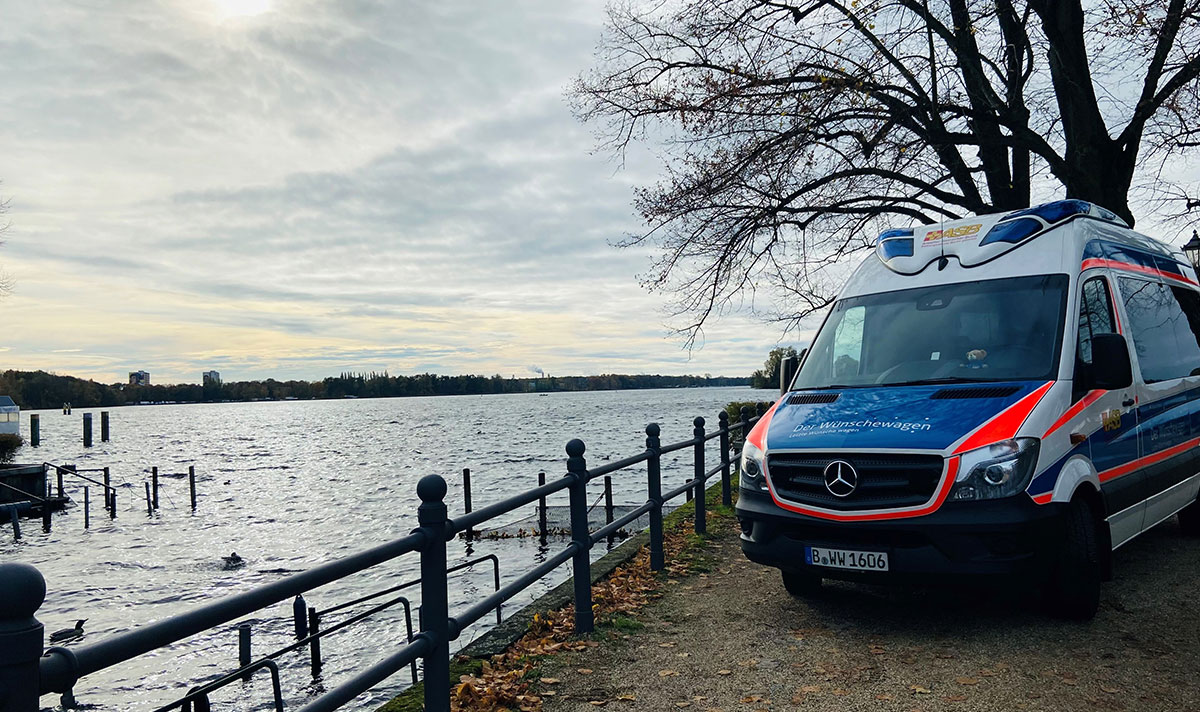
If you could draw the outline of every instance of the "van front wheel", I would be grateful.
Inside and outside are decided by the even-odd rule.
[[[790,595],[799,598],[809,598],[817,595],[821,592],[822,581],[821,577],[810,573],[789,571],[782,571],[782,577],[785,588]]]
[[[1053,615],[1065,619],[1083,621],[1091,620],[1098,609],[1102,567],[1100,558],[1098,525],[1090,506],[1083,499],[1075,499],[1071,504],[1067,514],[1066,533],[1056,566],[1051,575],[1047,588],[1047,602]]]

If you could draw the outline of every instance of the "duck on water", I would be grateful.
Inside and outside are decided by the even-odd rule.
[[[51,634],[49,638],[50,642],[66,642],[80,638],[84,635],[83,626],[87,619],[76,620],[75,627],[59,630]]]

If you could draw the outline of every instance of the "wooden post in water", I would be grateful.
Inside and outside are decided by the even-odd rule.
[[[88,486],[83,487],[84,497],[84,527],[86,531],[90,526],[90,491]]]
[[[42,517],[43,531],[46,533],[50,533],[52,528],[52,515],[51,508],[48,501],[44,501],[42,504],[42,512],[41,510]]]
[[[101,411],[101,442],[108,442],[110,438],[110,430],[109,411]]]
[[[195,466],[189,466],[189,484],[191,508],[194,512],[197,507],[196,485],[195,474]]]
[[[546,496],[539,497],[538,510],[538,522],[540,539],[545,542],[547,534],[547,505]],[[546,477],[545,472],[538,472],[538,481],[539,487],[546,484]]]
[[[149,516],[153,516],[153,511],[150,488],[151,489],[149,482],[144,482],[145,490],[145,498],[146,502],[147,512]]]
[[[239,667],[245,667],[249,665],[252,657],[251,652],[251,625],[247,623],[238,624],[239,650]],[[247,681],[250,677],[250,673],[243,673],[243,679]]]
[[[464,511],[465,515],[471,513],[472,509],[470,468],[463,468],[462,476],[463,480]],[[475,536],[472,528],[468,527],[465,533],[467,539],[470,540]]]
[[[611,476],[605,474],[604,483],[605,515],[606,524],[611,524],[614,519],[614,509],[612,491],[612,485]]]
[[[93,443],[92,430],[92,413],[83,413],[83,443],[84,447],[91,447]]]
[[[159,498],[158,494],[159,488],[158,469],[155,465],[152,469],[152,500],[154,509],[159,509]]]
[[[297,595],[293,602],[293,615],[295,636],[298,641],[307,637],[306,602],[302,595]]]
[[[109,467],[103,467],[104,499],[104,508],[108,510],[114,509],[111,500],[111,491],[112,493]]]
[[[110,519],[115,519],[117,515],[117,494],[115,490],[110,492],[110,504],[109,511]]]
[[[40,446],[40,416],[37,414],[30,414],[31,447],[36,447]]]
[[[16,505],[14,504],[10,506],[11,524],[15,541],[16,539],[18,542],[21,538],[21,534],[19,522],[19,517]]]

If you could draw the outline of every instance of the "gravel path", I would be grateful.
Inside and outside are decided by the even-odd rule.
[[[609,629],[600,646],[554,656],[542,665],[540,675],[561,680],[544,686],[546,710],[594,710],[599,707],[635,710],[923,710],[1200,710],[1200,626],[1200,541],[1181,537],[1173,519],[1116,552],[1116,580],[1105,585],[1099,615],[1089,624],[1063,623],[1040,614],[1032,601],[984,592],[888,589],[829,582],[820,599],[804,602],[789,598],[776,571],[749,563],[741,554],[735,533],[726,528],[709,544],[712,570],[670,582],[665,595],[637,616],[645,627],[626,635]]]

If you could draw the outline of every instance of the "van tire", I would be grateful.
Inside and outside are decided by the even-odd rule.
[[[1193,502],[1177,513],[1181,533],[1186,536],[1193,537],[1200,536],[1200,502]]]
[[[797,598],[810,598],[820,594],[822,586],[822,577],[811,573],[792,571],[781,571],[783,581],[785,588],[790,595]]]
[[[1085,500],[1078,498],[1071,502],[1067,513],[1065,537],[1047,586],[1046,599],[1050,613],[1056,617],[1069,620],[1086,621],[1093,619],[1098,609],[1102,567],[1098,541],[1097,520],[1091,508]]]

